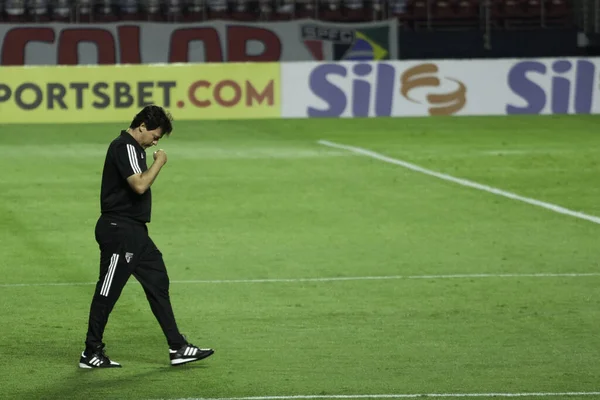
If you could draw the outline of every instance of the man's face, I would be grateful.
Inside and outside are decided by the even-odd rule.
[[[162,137],[162,129],[159,127],[153,130],[148,130],[143,123],[140,127],[141,137],[141,141],[140,145],[145,149],[150,147],[155,146]]]

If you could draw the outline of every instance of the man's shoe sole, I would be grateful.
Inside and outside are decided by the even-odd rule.
[[[96,369],[115,368],[120,368],[123,366],[119,365],[111,365],[98,367],[94,367],[90,366],[87,364],[83,363],[79,363],[79,368],[86,369]]]
[[[214,351],[212,351],[207,354],[205,354],[200,357],[193,357],[181,359],[171,360],[171,365],[175,367],[183,365],[192,362],[201,360],[206,358],[214,354]]]

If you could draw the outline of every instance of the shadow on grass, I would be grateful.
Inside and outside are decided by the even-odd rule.
[[[177,367],[173,367],[168,364],[161,366],[133,366],[120,368],[87,370],[74,367],[72,371],[44,387],[38,387],[24,393],[22,399],[50,400],[77,399],[93,400],[98,399],[112,399],[119,400],[172,398],[181,397],[181,381],[200,382],[198,372],[209,369],[210,366],[195,363],[191,363]],[[197,397],[201,390],[206,388],[206,381],[201,386],[190,385]]]

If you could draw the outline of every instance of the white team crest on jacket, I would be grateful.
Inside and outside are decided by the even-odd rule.
[[[125,254],[126,262],[129,263],[133,256],[133,253],[128,252]]]

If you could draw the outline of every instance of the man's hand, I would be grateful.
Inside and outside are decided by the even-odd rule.
[[[161,148],[153,153],[153,157],[154,161],[159,163],[162,165],[166,164],[167,162],[167,157],[165,152]]]
[[[150,168],[142,173],[134,174],[128,177],[127,180],[132,189],[138,194],[142,194],[146,192],[150,187],[156,178],[161,169],[167,162],[167,157],[165,153],[161,148],[153,153],[154,163],[150,167]]]

